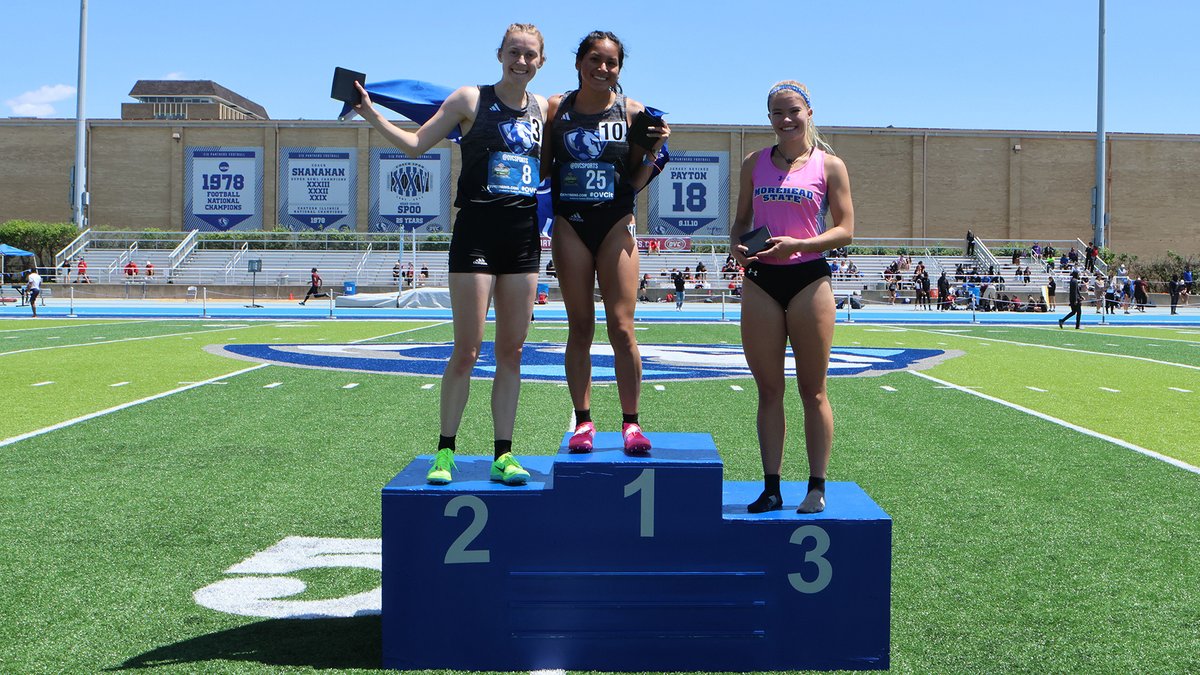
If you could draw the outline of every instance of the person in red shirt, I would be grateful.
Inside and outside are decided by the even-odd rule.
[[[147,278],[153,277],[154,273],[154,267],[151,261],[147,261],[145,268],[145,274]]]
[[[89,283],[90,281],[87,276],[87,263],[83,258],[79,258],[77,265],[77,282],[82,283]]]
[[[134,261],[130,260],[124,267],[125,274],[130,277],[136,276],[139,272],[138,267]]]
[[[299,304],[303,306],[310,297],[328,297],[328,294],[321,292],[322,280],[318,273],[317,268],[311,268],[310,288],[306,294],[305,298]]]

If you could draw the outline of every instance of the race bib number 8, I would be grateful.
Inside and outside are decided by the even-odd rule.
[[[539,179],[540,162],[536,157],[498,152],[492,152],[489,158],[488,165],[487,192],[495,194],[508,194],[524,196],[535,196]]]
[[[572,202],[600,202],[613,201],[615,194],[615,167],[609,162],[572,162],[561,166],[559,177],[559,197],[561,201]]]

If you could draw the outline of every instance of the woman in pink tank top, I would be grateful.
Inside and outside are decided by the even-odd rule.
[[[813,109],[805,86],[788,80],[774,85],[767,96],[768,114],[778,145],[752,153],[743,160],[736,216],[731,228],[731,252],[746,271],[742,308],[742,346],[758,391],[757,427],[764,474],[764,492],[747,509],[755,513],[784,508],[780,484],[787,419],[784,408],[786,348],[791,341],[804,414],[805,441],[809,466],[808,490],[796,511],[813,514],[825,508],[825,479],[832,448],[833,416],[826,392],[826,379],[835,320],[835,302],[823,251],[845,246],[852,242],[854,219],[848,174],[844,162],[829,152],[813,124]],[[754,253],[741,244],[743,236],[758,228],[766,228],[771,235],[762,249]]]

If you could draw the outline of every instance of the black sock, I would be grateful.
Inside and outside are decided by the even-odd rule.
[[[512,442],[511,440],[494,440],[494,459],[499,459],[501,455],[511,452]]]
[[[638,413],[628,414],[623,414],[623,424],[639,424],[639,417]]]
[[[451,451],[455,451],[455,436],[440,436],[439,438],[438,449],[450,449]]]
[[[575,410],[576,424],[577,425],[592,421],[590,409]]]
[[[751,513],[761,513],[772,510],[781,510],[783,506],[783,501],[780,491],[780,475],[769,475],[764,475],[764,490],[756,500],[747,506],[747,511]]]
[[[808,482],[808,492],[818,490],[823,493],[825,492],[825,485],[826,479],[822,477],[821,478],[810,476]]]

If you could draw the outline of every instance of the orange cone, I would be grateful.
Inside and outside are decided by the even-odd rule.
[[[294,300],[294,296],[292,292],[289,292],[289,301],[293,301]]]

